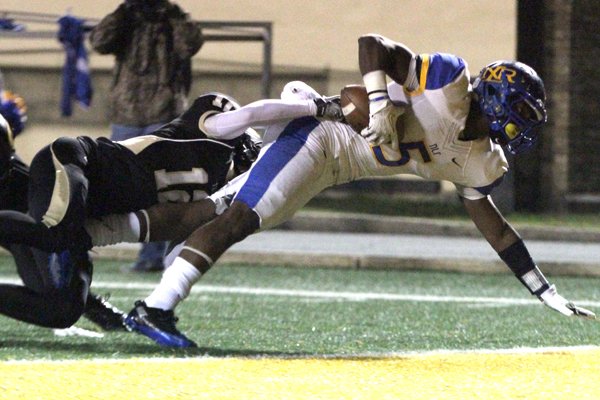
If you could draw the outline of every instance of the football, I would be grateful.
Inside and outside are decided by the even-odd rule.
[[[359,133],[368,126],[369,120],[369,102],[367,93],[365,87],[361,85],[347,85],[341,90],[340,97],[340,103],[346,121],[355,131]]]

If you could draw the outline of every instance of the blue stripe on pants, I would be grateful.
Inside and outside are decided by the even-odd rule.
[[[243,202],[253,209],[267,190],[270,184],[276,177],[279,173],[300,150],[304,145],[309,134],[319,125],[319,121],[313,117],[303,117],[292,121],[285,127],[281,134],[252,169],[248,178],[234,199]]]

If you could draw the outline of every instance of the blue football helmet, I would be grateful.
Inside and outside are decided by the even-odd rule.
[[[533,129],[547,121],[547,113],[545,105],[546,97],[543,81],[532,68],[520,62],[508,61],[496,61],[483,68],[473,83],[473,90],[476,95],[481,109],[489,121],[491,139],[504,147],[512,154],[518,154],[531,148],[536,142],[538,133]]]

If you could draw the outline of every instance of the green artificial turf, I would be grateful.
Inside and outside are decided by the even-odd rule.
[[[217,265],[197,285],[188,298],[177,310],[180,320],[177,326],[199,345],[199,349],[177,350],[161,348],[143,336],[130,333],[106,333],[103,338],[56,337],[50,329],[38,328],[0,316],[0,359],[83,359],[100,358],[219,356],[335,357],[372,356],[433,350],[467,350],[530,347],[594,345],[600,343],[600,326],[598,322],[564,317],[544,307],[532,298],[515,278],[509,275],[451,273],[423,271],[364,270],[242,265]],[[119,262],[97,260],[93,287],[100,295],[110,292],[112,304],[129,311],[136,299],[144,298],[160,278],[160,274],[127,274],[119,272]],[[553,281],[565,297],[589,303],[588,308],[600,312],[599,278],[557,277]],[[4,257],[0,259],[0,280],[16,279],[11,259]],[[525,304],[505,304],[493,301],[483,302],[480,298],[519,299]],[[82,319],[76,326],[95,330],[91,323]]]

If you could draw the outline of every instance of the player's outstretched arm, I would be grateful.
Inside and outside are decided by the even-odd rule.
[[[509,223],[504,218],[488,196],[477,200],[462,199],[463,204],[474,223],[486,239],[519,280],[532,294],[537,296],[546,306],[564,315],[595,318],[595,314],[568,301],[556,292],[555,285],[551,285],[532,259],[523,241]]]

